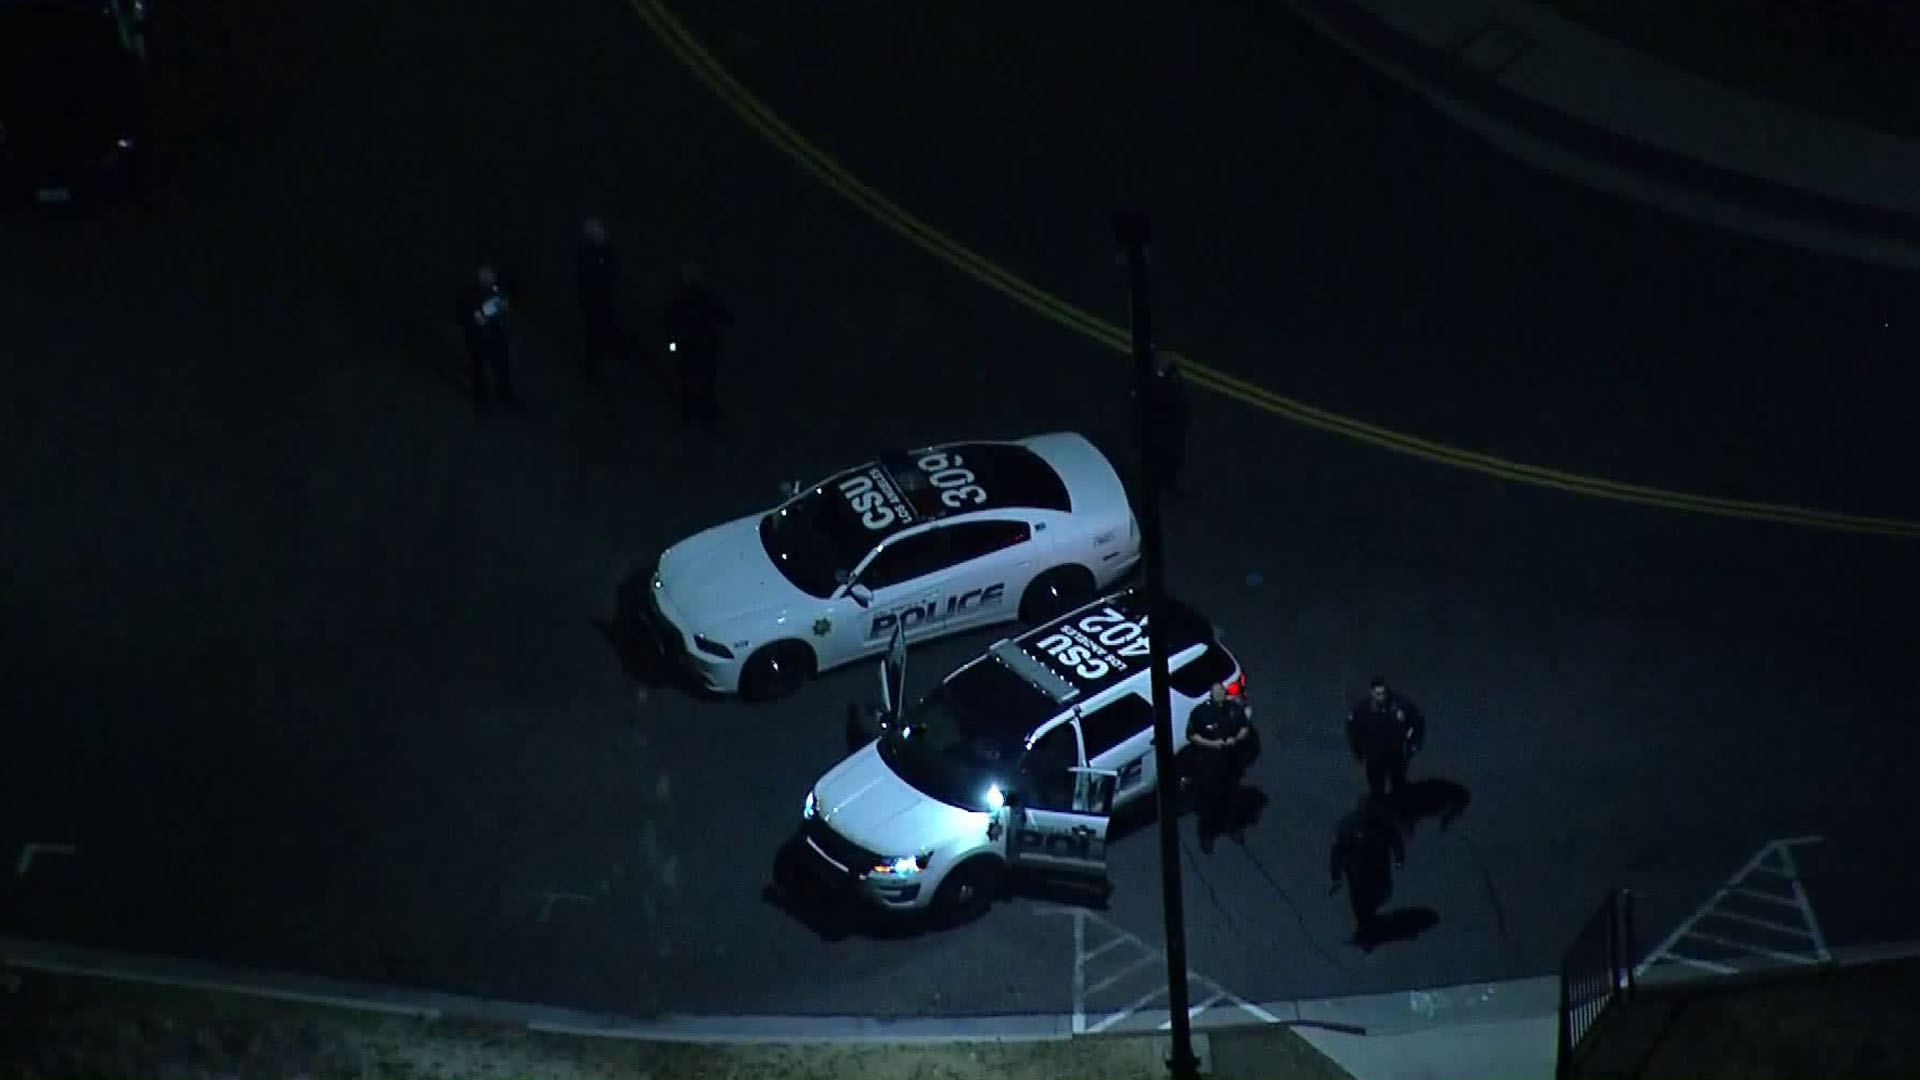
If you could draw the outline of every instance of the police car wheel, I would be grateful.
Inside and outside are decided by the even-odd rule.
[[[1026,589],[1021,601],[1020,618],[1027,623],[1041,622],[1066,612],[1093,598],[1096,586],[1092,574],[1081,566],[1064,566],[1051,569],[1038,576]]]
[[[977,858],[960,865],[945,878],[935,896],[932,912],[940,924],[947,926],[957,926],[972,922],[982,916],[992,904],[999,887],[999,866],[988,858]]]
[[[803,644],[796,642],[777,642],[761,648],[750,657],[743,670],[740,684],[742,697],[756,701],[768,701],[783,697],[793,692],[812,674],[815,666],[812,652]]]

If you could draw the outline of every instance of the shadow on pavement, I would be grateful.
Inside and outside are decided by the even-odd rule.
[[[783,844],[774,857],[770,881],[761,892],[763,902],[795,919],[825,942],[837,942],[856,937],[872,940],[903,940],[935,934],[950,928],[929,912],[883,912],[841,889],[825,885],[802,868],[798,861],[807,857],[797,837]],[[1002,876],[994,901],[1000,904],[1015,897],[1097,911],[1107,910],[1112,887],[1108,880],[1011,872]]]
[[[1352,943],[1369,953],[1383,945],[1403,941],[1411,941],[1439,924],[1440,918],[1437,912],[1425,907],[1395,908],[1379,914],[1369,933],[1354,938]]]
[[[1471,800],[1470,790],[1459,783],[1442,778],[1430,778],[1409,782],[1401,794],[1398,805],[1403,831],[1410,837],[1421,820],[1438,818],[1441,829],[1446,831],[1465,812]]]
[[[668,688],[681,690],[697,701],[716,701],[718,696],[697,683],[690,675],[669,661],[645,622],[645,596],[650,583],[652,559],[643,560],[643,568],[632,572],[623,579],[616,593],[614,613],[611,617],[595,617],[593,622],[616,655],[626,675],[638,686],[649,690]]]

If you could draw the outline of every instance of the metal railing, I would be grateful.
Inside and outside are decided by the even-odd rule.
[[[1619,1000],[1632,997],[1636,989],[1633,905],[1633,895],[1625,889],[1609,893],[1593,916],[1589,918],[1561,960],[1557,1067],[1556,1074],[1560,1080],[1570,1076],[1583,1043],[1612,1005]]]

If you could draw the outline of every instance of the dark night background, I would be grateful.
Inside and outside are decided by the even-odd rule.
[[[1066,1008],[1073,940],[1024,900],[955,935],[827,941],[760,898],[768,860],[812,781],[841,755],[840,710],[872,685],[864,665],[828,675],[779,705],[706,704],[661,687],[643,700],[596,626],[628,571],[680,535],[768,504],[779,480],[816,474],[892,445],[1075,428],[1120,452],[1127,436],[1122,362],[904,245],[750,132],[618,2],[274,6],[203,0],[163,10],[166,173],[147,206],[0,218],[0,717],[0,850],[57,842],[78,850],[0,884],[0,933],[623,1012],[1002,1013]],[[1920,745],[1908,696],[1916,573],[1910,543],[1578,499],[1384,454],[1196,390],[1191,493],[1169,512],[1172,585],[1231,632],[1267,724],[1266,813],[1248,843],[1187,866],[1192,966],[1252,1001],[1541,974],[1607,887],[1645,887],[1678,918],[1771,838],[1822,833],[1801,867],[1835,945],[1911,936],[1909,765]],[[1442,442],[1636,483],[1913,519],[1920,514],[1912,437],[1915,280],[1696,226],[1527,169],[1457,129],[1278,11],[1242,4],[1076,13],[712,0],[679,13],[718,59],[817,146],[927,222],[1073,304],[1125,321],[1107,214],[1129,204],[1153,215],[1159,339],[1277,393]],[[1473,804],[1451,831],[1418,831],[1396,897],[1441,916],[1422,938],[1365,957],[1342,947],[1344,906],[1323,896],[1325,842],[1361,782],[1340,740],[1345,704],[1379,668],[1428,709],[1432,733],[1417,771],[1466,785]],[[647,321],[682,258],[700,257],[739,317],[721,371],[732,420],[716,444],[687,443],[647,371],[594,391],[574,376],[570,245],[584,215],[604,215],[631,270],[629,317]],[[522,302],[521,412],[475,416],[448,307],[483,243],[503,262]],[[1115,846],[1112,922],[1158,941],[1155,846],[1145,834]],[[909,677],[924,685],[991,639],[982,634],[916,651]]]

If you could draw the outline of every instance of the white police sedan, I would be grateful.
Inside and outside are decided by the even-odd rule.
[[[1113,466],[1091,442],[1075,433],[1053,433],[1012,441],[962,442],[890,454],[808,486],[771,511],[722,524],[676,543],[659,556],[642,614],[661,650],[711,690],[762,700],[787,694],[813,673],[884,652],[897,626],[909,643],[1013,619],[1040,621],[1087,602],[1129,572],[1140,559],[1138,530],[1123,483]]]

